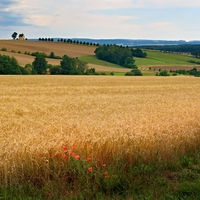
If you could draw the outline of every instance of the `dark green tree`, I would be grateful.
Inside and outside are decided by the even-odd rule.
[[[67,74],[65,75],[70,74],[74,75],[79,73],[78,72],[76,68],[76,66],[75,59],[71,58],[66,55],[64,55],[62,61],[61,60],[60,65],[62,70],[62,74]]]
[[[47,57],[51,58],[55,58],[55,56],[54,52],[51,52],[49,56]]]
[[[196,51],[191,53],[191,55],[197,58],[200,58],[200,51],[198,50]]]
[[[91,69],[87,69],[85,74],[88,75],[94,75],[96,73],[95,68],[89,68]]]
[[[50,73],[54,75],[57,75],[62,74],[62,70],[61,66],[54,66],[50,67]]]
[[[34,71],[38,74],[45,74],[47,69],[47,62],[45,58],[45,57],[40,54],[37,54],[35,58],[35,59],[32,64],[33,68]]]
[[[140,48],[136,48],[138,49],[131,49],[132,55],[135,57],[145,58],[147,55],[147,53],[142,51]]]
[[[119,46],[115,45],[104,45],[102,46],[98,46],[100,47],[96,48],[95,53],[98,59],[104,60],[109,62],[123,66],[126,65],[133,64],[134,62],[131,50],[128,48],[120,48]]]
[[[87,63],[82,61],[77,58],[76,59],[76,65],[78,72],[78,74],[82,75],[85,74],[88,68]]]
[[[1,55],[0,53],[0,74],[22,74],[20,68],[20,66],[17,61],[14,57],[12,57],[5,55]]]
[[[60,65],[62,70],[62,74],[75,75],[83,75],[87,70],[87,63],[81,61],[77,58],[71,58],[66,55],[64,55],[62,61],[61,60]]]
[[[14,39],[12,40],[15,40],[18,34],[17,32],[15,32],[10,36]]]
[[[124,63],[123,67],[130,68],[136,68],[138,67],[134,64],[135,60],[131,57],[127,57],[125,60],[125,65]]]

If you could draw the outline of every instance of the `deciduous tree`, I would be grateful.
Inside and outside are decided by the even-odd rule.
[[[15,32],[11,35],[13,39],[14,40],[15,40],[18,34],[19,33]]]
[[[38,74],[45,74],[47,69],[47,62],[45,58],[45,57],[40,54],[37,54],[35,58],[35,59],[32,64],[33,68],[34,71]]]

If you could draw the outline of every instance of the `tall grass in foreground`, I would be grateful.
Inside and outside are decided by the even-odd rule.
[[[73,185],[73,192],[78,184],[96,182],[96,192],[100,186],[108,192],[110,188],[118,188],[124,185],[121,190],[127,187],[127,183],[120,174],[130,170],[130,166],[136,166],[139,162],[148,163],[155,161],[169,163],[177,160],[179,156],[199,150],[200,140],[200,95],[198,91],[200,87],[199,79],[192,77],[114,77],[47,76],[0,76],[0,147],[0,186],[12,186],[28,182],[40,186],[46,183],[50,184],[49,188],[65,180],[65,184],[61,186],[64,191],[66,184]],[[112,177],[107,183],[106,176]],[[123,183],[118,186],[118,182]]]

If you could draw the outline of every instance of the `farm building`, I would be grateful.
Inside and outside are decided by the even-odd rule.
[[[25,35],[22,33],[23,34],[19,34],[19,40],[25,40]]]

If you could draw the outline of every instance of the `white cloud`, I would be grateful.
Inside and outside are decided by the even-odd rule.
[[[32,1],[24,0],[12,1],[14,0],[3,0],[6,4],[2,4],[3,6],[0,10],[4,9],[7,13],[6,17],[10,13],[14,13],[11,26],[15,28],[15,20],[17,17],[24,27],[22,31],[27,33],[28,37],[57,37],[55,36],[64,37],[81,37],[104,38],[148,38],[157,37],[173,38],[173,35],[183,34],[185,33],[184,29],[187,29],[187,34],[181,36],[183,37],[191,34],[191,37],[195,37],[195,34],[200,36],[200,31],[197,27],[195,32],[189,34],[189,30],[192,30],[191,23],[181,27],[177,28],[178,19],[178,15],[175,23],[167,14],[161,16],[161,11],[156,15],[151,16],[156,10],[168,8],[170,17],[170,8],[172,7],[176,8],[178,13],[178,7],[184,7],[188,8],[195,7],[200,7],[200,1],[192,0],[122,0],[58,0],[54,1],[50,0],[45,0],[41,1],[37,0]],[[141,8],[134,14],[135,9],[131,10],[133,8]],[[126,12],[126,9],[129,9],[129,13]],[[185,16],[182,15],[183,22]],[[111,13],[116,10],[115,14]],[[26,24],[31,26],[25,27]],[[189,14],[186,18],[190,18]],[[176,12],[174,8],[173,13]],[[106,12],[100,12],[106,10]]]
[[[200,7],[200,1],[194,0],[144,0],[136,1],[138,0],[133,0],[132,3],[133,3],[132,6],[140,7],[147,8],[153,7],[154,8],[158,8],[175,7]]]

